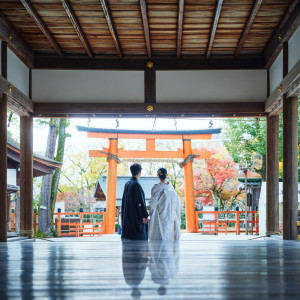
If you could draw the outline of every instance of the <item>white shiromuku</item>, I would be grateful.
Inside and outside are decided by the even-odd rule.
[[[180,226],[181,222],[180,213],[180,203],[179,198],[177,194],[171,184],[166,184],[163,182],[154,185],[151,191],[150,210],[149,236],[149,240],[179,240],[180,236]]]

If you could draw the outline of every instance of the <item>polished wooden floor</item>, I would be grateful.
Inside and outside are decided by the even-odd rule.
[[[29,240],[5,243],[0,243],[0,299],[186,299],[300,299],[300,242],[295,241],[269,240],[219,241],[215,240],[207,241],[191,241],[183,240],[176,244],[131,242],[125,243],[118,241],[102,241],[100,237],[89,242],[83,241],[71,241],[61,242]]]

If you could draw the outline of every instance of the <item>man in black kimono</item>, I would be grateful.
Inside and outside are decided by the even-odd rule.
[[[148,214],[146,208],[145,197],[144,192],[141,186],[138,181],[141,175],[142,168],[140,164],[133,164],[130,168],[132,174],[132,178],[125,184],[123,196],[122,201],[122,240],[148,240],[148,229],[147,220]]]

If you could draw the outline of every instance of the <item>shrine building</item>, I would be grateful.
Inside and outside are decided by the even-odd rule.
[[[25,298],[100,298],[104,299],[165,297],[171,299],[229,298],[274,299],[298,299],[300,294],[300,245],[297,240],[298,206],[298,105],[300,90],[300,0],[167,0],[7,0],[0,2],[0,39],[1,43],[0,110],[0,262],[1,269],[0,299]],[[260,118],[266,121],[266,237],[240,235],[237,240],[196,240],[191,185],[186,185],[187,234],[171,247],[151,243],[134,247],[121,242],[116,235],[105,234],[93,243],[59,239],[49,240],[33,239],[33,118],[250,118]],[[20,116],[20,232],[25,241],[7,242],[7,107]],[[119,133],[108,134],[111,146],[94,153],[100,156],[101,151],[110,153],[107,198],[115,200],[116,159],[127,150],[118,149],[117,140]],[[279,136],[283,142],[283,237],[279,236]],[[190,146],[191,135],[181,137],[184,149],[174,151],[184,159],[193,152]],[[142,132],[151,153],[155,152],[153,139]],[[185,178],[190,178],[192,161],[184,165]],[[113,229],[112,218],[107,217],[107,234]],[[279,116],[282,112],[283,130],[279,133]],[[110,213],[115,205],[114,201],[109,199]],[[86,130],[90,136],[99,133]]]

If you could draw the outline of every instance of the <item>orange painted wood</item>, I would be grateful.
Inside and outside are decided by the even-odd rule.
[[[177,151],[157,151],[150,149],[151,150],[141,151],[137,151],[133,150],[131,151],[127,151],[119,147],[118,152],[118,157],[121,158],[175,158],[183,158],[183,149],[177,149]],[[197,159],[209,158],[211,154],[209,151],[200,151],[197,149],[193,149],[191,154],[200,155]],[[89,150],[89,157],[107,157],[107,154],[103,153],[97,150]],[[103,152],[109,152],[109,148],[103,148]]]
[[[195,233],[197,232],[197,228],[195,210],[194,188],[193,167],[192,163],[191,161],[184,165],[184,187],[185,199],[186,221],[186,229],[188,233]],[[191,141],[186,139],[184,140],[183,141],[183,148],[184,160],[188,155],[192,154]]]
[[[117,162],[112,159],[108,161],[107,182],[106,204],[106,208],[105,232],[107,234],[114,234],[115,232],[115,221],[116,199],[116,195],[117,173]],[[118,139],[114,138],[110,138],[109,141],[109,153],[111,153],[115,155],[118,155]]]
[[[121,133],[104,133],[92,132],[88,132],[88,138],[109,138],[130,139],[177,139],[181,140],[181,139],[202,140],[211,139],[212,134],[188,134],[184,135],[178,134],[143,134]]]

